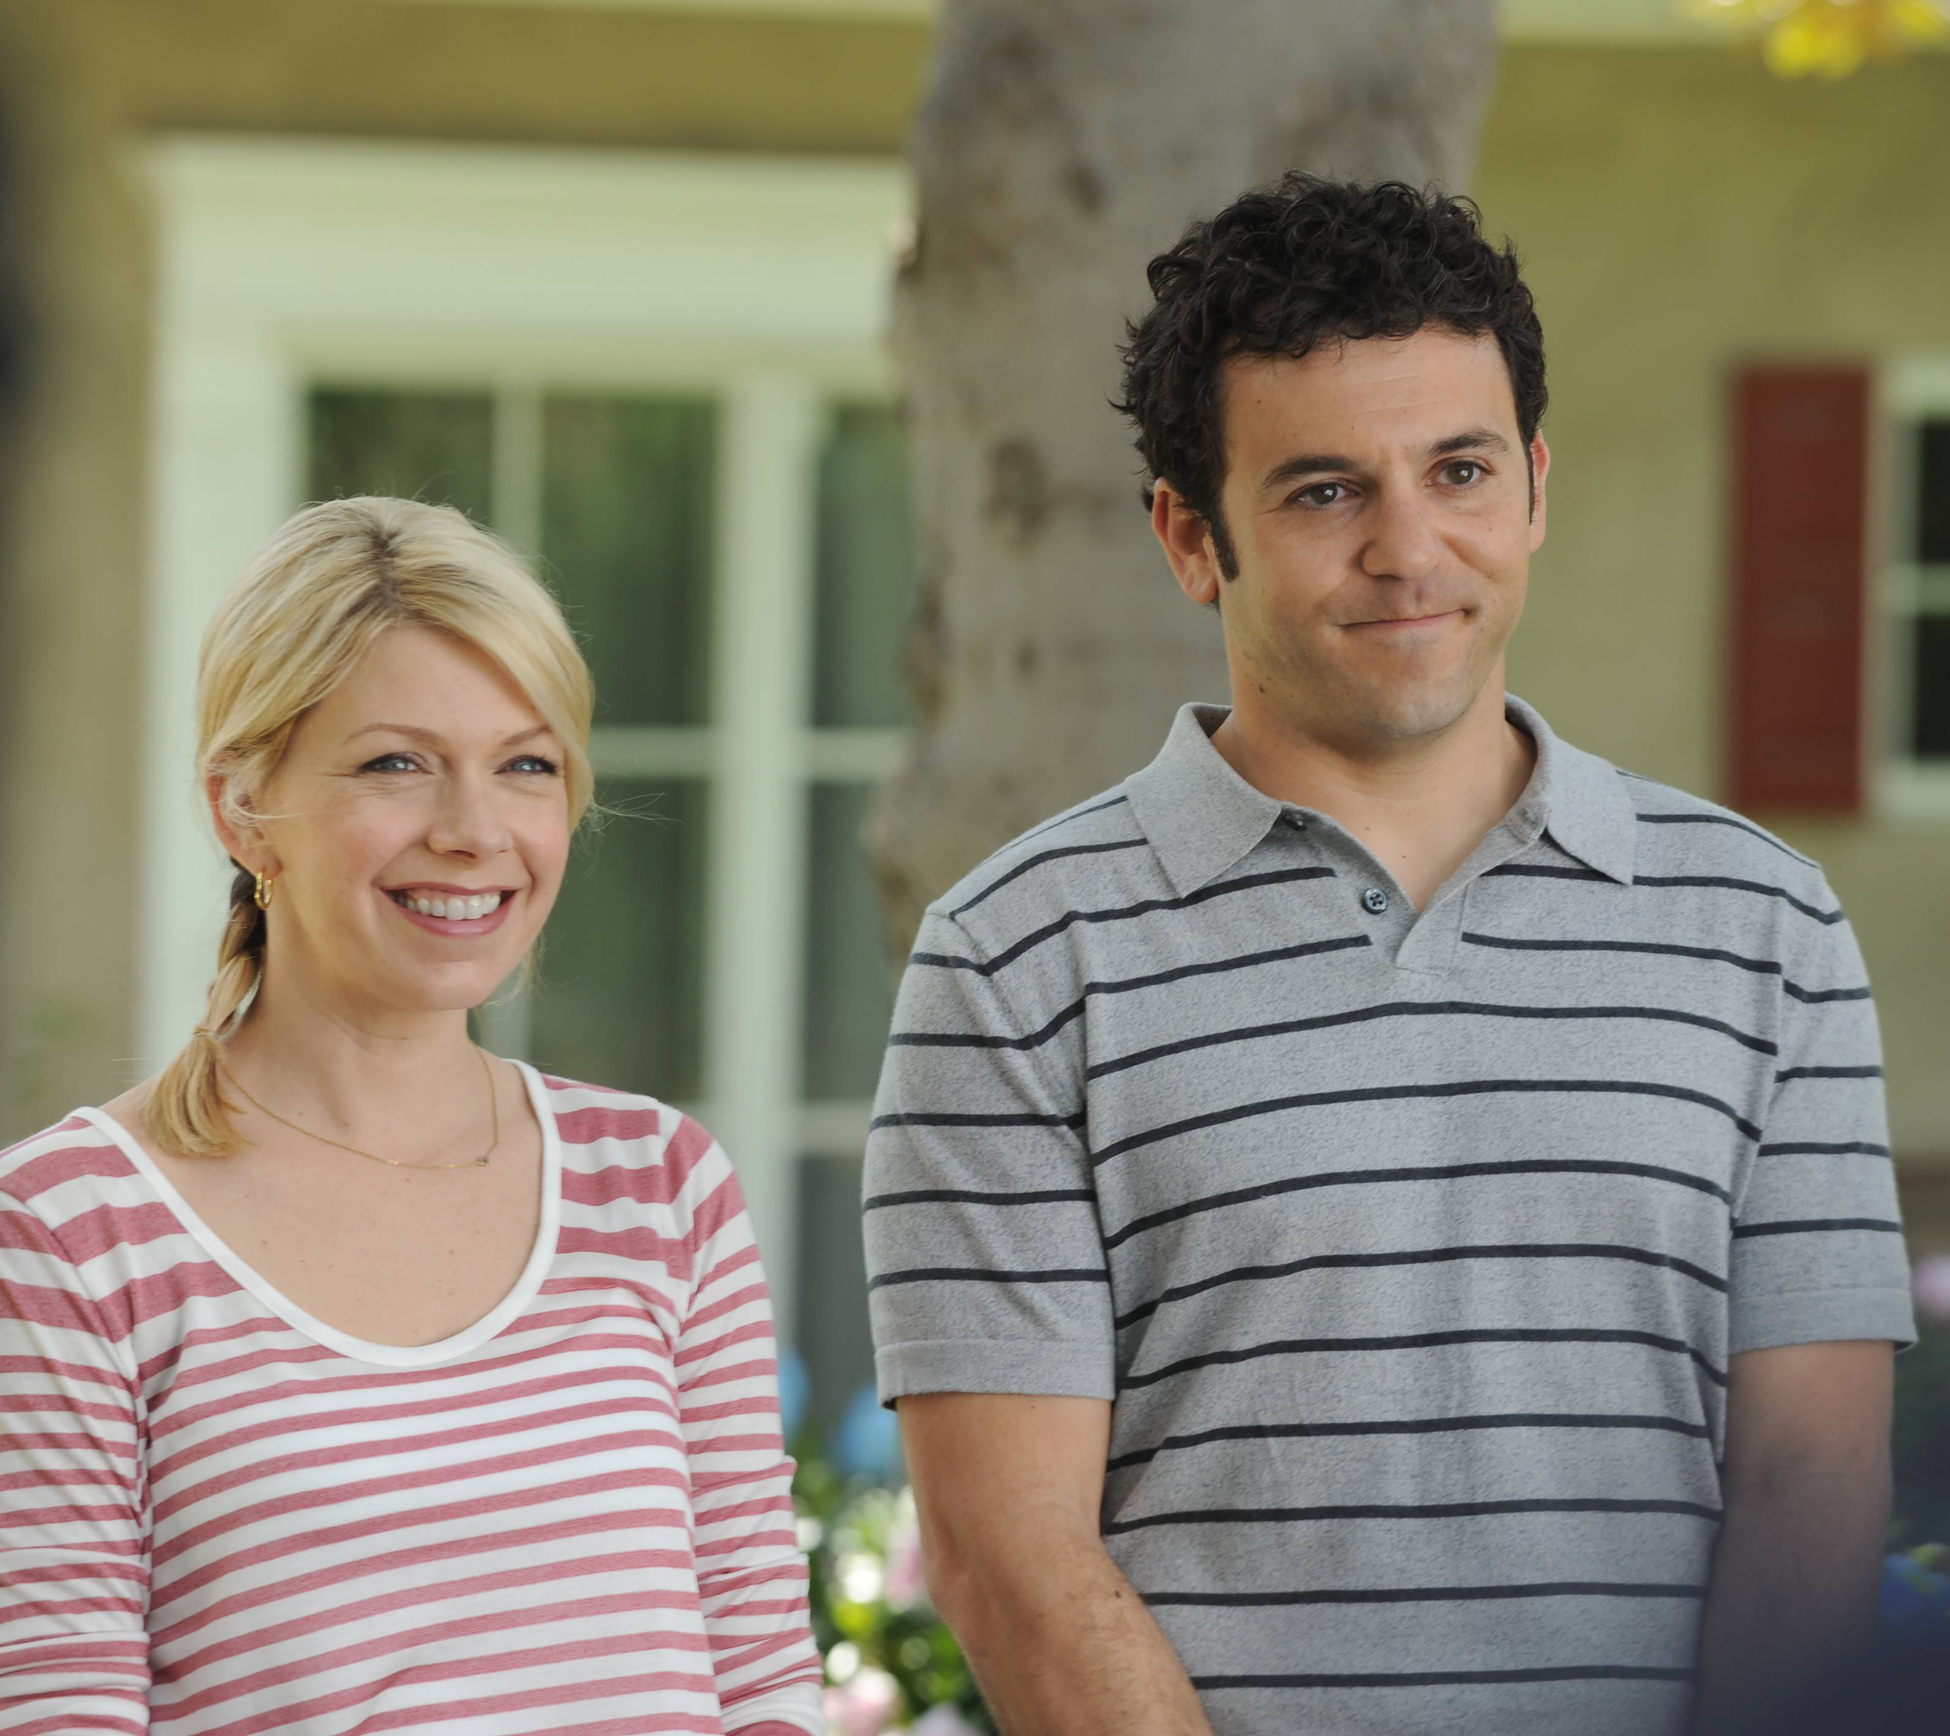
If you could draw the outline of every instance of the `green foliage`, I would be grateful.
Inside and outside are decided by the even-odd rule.
[[[811,1616],[816,1641],[828,1664],[828,1679],[842,1696],[872,1671],[884,1671],[900,1689],[890,1727],[903,1727],[934,1707],[953,1707],[973,1732],[995,1731],[954,1635],[928,1603],[921,1577],[918,1526],[911,1492],[844,1478],[827,1460],[809,1452],[801,1455],[793,1492],[809,1563]]]

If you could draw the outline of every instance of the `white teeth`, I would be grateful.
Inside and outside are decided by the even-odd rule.
[[[395,895],[409,908],[418,913],[448,920],[479,921],[498,909],[505,896],[500,893],[454,896],[420,893],[404,893]]]

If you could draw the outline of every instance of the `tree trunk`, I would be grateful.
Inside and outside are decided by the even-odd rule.
[[[1460,184],[1495,61],[1494,0],[945,0],[935,77],[912,141],[920,201],[916,237],[897,284],[895,339],[903,369],[922,558],[921,591],[908,654],[916,724],[906,761],[884,790],[865,833],[898,956],[904,956],[925,903],[1012,835],[1137,769],[1158,747],[1180,702],[1226,697],[1219,624],[1176,591],[1140,505],[1141,468],[1122,417],[1112,410],[1125,320],[1148,305],[1143,266],[1188,224],[1292,166],[1346,176]]]

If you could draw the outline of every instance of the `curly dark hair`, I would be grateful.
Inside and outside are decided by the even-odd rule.
[[[1236,557],[1219,509],[1225,466],[1222,365],[1234,355],[1303,357],[1323,340],[1404,337],[1432,324],[1470,336],[1493,332],[1509,370],[1521,439],[1527,449],[1547,404],[1542,331],[1512,245],[1497,248],[1484,238],[1474,202],[1394,181],[1362,184],[1289,171],[1275,188],[1246,193],[1211,219],[1194,223],[1174,247],[1151,260],[1147,273],[1155,304],[1127,329],[1121,409],[1137,425],[1136,443],[1152,478],[1165,479],[1209,525],[1223,572],[1236,572]]]

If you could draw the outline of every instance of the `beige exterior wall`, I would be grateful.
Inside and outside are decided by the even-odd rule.
[[[1939,173],[1950,106],[1950,57],[1934,55],[1835,85],[1776,82],[1750,61],[1722,51],[1530,49],[1509,53],[1483,139],[1476,188],[1490,226],[1519,239],[1546,330],[1554,404],[1545,429],[1554,449],[1549,539],[1534,568],[1531,607],[1514,652],[1513,682],[1569,736],[1635,770],[1721,796],[1728,448],[1724,409],[1728,369],[1742,359],[1808,355],[1879,360],[1920,348],[1950,352],[1950,186]],[[1950,1171],[1950,825],[1867,820],[1846,824],[1776,823],[1787,838],[1823,861],[1861,936],[1883,1015],[1896,1152],[1910,1172]],[[1915,1210],[1937,1216],[1937,1185],[1913,1188]]]
[[[273,0],[12,0],[0,18],[0,75],[23,148],[47,336],[18,487],[10,633],[17,643],[0,774],[0,973],[7,1051],[0,1063],[0,1139],[118,1088],[130,1048],[145,495],[149,237],[127,150],[146,129],[173,128],[845,153],[897,151],[925,69],[926,32],[902,23],[797,23],[671,14]],[[1929,170],[1950,105],[1950,56],[1829,86],[1779,84],[1722,51],[1513,48],[1485,134],[1477,187],[1491,224],[1520,238],[1544,315],[1554,375],[1552,525],[1516,656],[1514,682],[1571,737],[1634,768],[1710,794],[1719,788],[1725,372],[1743,356],[1811,353],[1877,356],[1950,342],[1950,186]],[[1899,1151],[1909,1167],[1950,1175],[1950,827],[1864,823],[1783,829],[1825,861],[1863,936],[1883,1007]],[[1919,1186],[1911,1207],[1943,1212]]]

